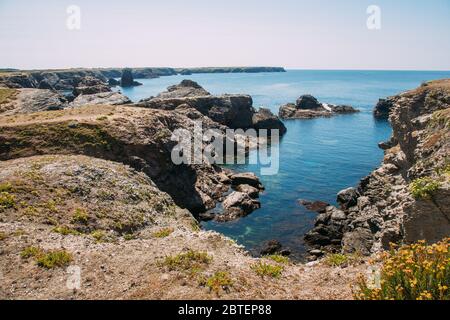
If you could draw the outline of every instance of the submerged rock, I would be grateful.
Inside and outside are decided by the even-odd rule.
[[[331,205],[327,203],[322,201],[315,201],[313,202],[305,200],[299,200],[299,203],[304,206],[309,210],[312,211],[316,212],[321,213],[325,212],[327,207]]]
[[[264,245],[260,252],[260,253],[262,256],[271,255],[278,253],[282,250],[282,244],[277,240],[271,240],[264,244]]]

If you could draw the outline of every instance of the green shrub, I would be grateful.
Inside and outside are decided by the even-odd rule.
[[[276,255],[271,255],[267,256],[267,258],[281,264],[288,264],[290,260],[289,259],[288,257],[280,255],[274,254]]]
[[[0,212],[4,211],[3,210],[16,207],[16,197],[8,192],[0,192]]]
[[[52,232],[58,233],[64,235],[80,235],[80,232],[77,231],[73,229],[71,229],[65,226],[60,226],[53,228]]]
[[[0,183],[0,192],[10,192],[12,190],[12,186],[11,183],[7,182],[5,183]]]
[[[159,238],[163,238],[168,237],[172,232],[173,234],[174,229],[172,228],[165,228],[153,233],[153,235],[154,237]]]
[[[175,256],[166,257],[162,264],[164,266],[171,270],[187,271],[196,272],[204,269],[213,259],[205,252],[198,252],[193,250],[189,250],[189,251],[185,253],[181,253]]]
[[[72,219],[73,222],[77,222],[85,224],[88,222],[89,216],[86,210],[85,209],[77,208],[74,213]]]
[[[63,267],[69,264],[73,259],[71,254],[64,250],[54,250],[56,251],[52,251],[39,255],[36,260],[39,266],[49,269],[57,267]]]
[[[330,266],[336,267],[346,265],[349,261],[350,260],[348,256],[343,254],[338,254],[340,253],[336,254],[331,254],[327,255],[325,259],[325,263]]]
[[[410,183],[410,191],[414,198],[419,199],[431,199],[432,196],[435,191],[440,187],[440,182],[436,181],[429,177],[425,177],[423,178],[419,178]]]
[[[284,270],[283,266],[275,265],[268,264],[261,261],[252,265],[251,264],[251,269],[258,275],[262,277],[267,276],[274,278],[279,278],[281,275],[283,270]]]
[[[225,289],[233,285],[233,282],[228,272],[216,272],[213,276],[209,277],[206,281],[206,286],[217,294],[219,293],[221,289]]]
[[[100,230],[96,230],[92,232],[91,231],[91,236],[98,242],[100,242],[105,241],[106,235],[104,231]]]
[[[450,300],[450,237],[436,244],[428,245],[423,240],[415,244],[404,246],[397,250],[393,247],[389,252],[384,253],[381,259],[382,266],[380,270],[380,275],[379,284],[375,285],[363,277],[360,277],[354,295],[356,299],[365,300]]]
[[[37,257],[37,256],[42,254],[43,250],[39,248],[34,246],[32,246],[25,248],[20,254],[20,255],[23,259],[27,259],[31,257]]]

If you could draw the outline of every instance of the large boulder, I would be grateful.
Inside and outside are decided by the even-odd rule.
[[[252,119],[253,123],[253,128],[257,130],[264,129],[268,130],[268,134],[270,135],[270,130],[279,130],[279,135],[281,136],[285,134],[287,130],[283,122],[268,109],[264,108],[260,108],[259,111],[254,114]]]
[[[238,173],[231,175],[230,179],[233,186],[245,185],[249,185],[260,190],[264,189],[264,188],[258,177],[253,173],[245,172],[247,173]]]
[[[216,216],[216,220],[222,222],[227,221],[234,220],[238,218],[243,217],[251,213],[255,210],[260,208],[261,206],[259,201],[250,197],[249,194],[240,192],[233,192],[226,197],[222,204],[224,211],[220,214]]]
[[[347,209],[351,207],[356,205],[359,197],[360,196],[356,188],[352,187],[341,191],[337,194],[337,201],[343,209]]]
[[[301,95],[296,101],[296,105],[297,109],[323,109],[322,105],[316,98],[311,95]]]

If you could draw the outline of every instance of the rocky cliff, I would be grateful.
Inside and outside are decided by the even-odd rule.
[[[337,197],[341,208],[329,207],[322,210],[317,220],[315,228],[305,236],[305,240],[314,246],[334,250],[342,247],[344,251],[351,252],[357,251],[366,254],[388,247],[390,243],[409,242],[420,240],[437,241],[450,235],[450,79],[429,82],[414,90],[403,93],[390,99],[389,117],[393,130],[393,135],[390,141],[381,145],[386,149],[382,166],[362,180],[358,187],[342,191]]]

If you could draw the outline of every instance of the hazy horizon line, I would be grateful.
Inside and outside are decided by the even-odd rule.
[[[293,67],[289,67],[269,65],[264,66],[262,65],[237,65],[235,66],[191,66],[187,67],[185,66],[181,67],[177,66],[131,66],[87,67],[77,66],[79,67],[59,67],[22,69],[14,67],[0,67],[0,70],[27,71],[54,70],[86,69],[123,69],[128,68],[132,69],[149,68],[191,69],[223,68],[282,68],[286,70],[299,71],[392,71],[415,72],[450,72],[450,69],[447,70],[443,69],[392,69],[376,68],[372,69],[368,68],[323,68]]]

